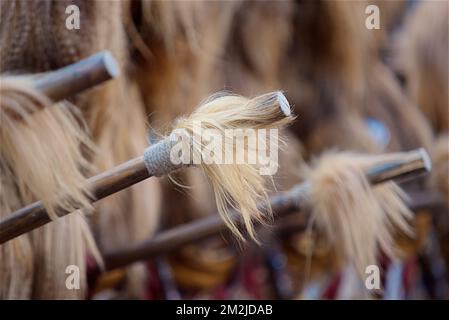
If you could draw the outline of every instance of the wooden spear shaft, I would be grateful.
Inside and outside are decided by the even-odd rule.
[[[131,160],[111,169],[89,179],[84,189],[91,202],[95,202],[110,195],[150,177],[153,175],[159,177],[186,166],[190,166],[192,164],[174,163],[171,159],[171,152],[172,148],[176,143],[176,137],[171,135],[150,146],[145,149],[143,156]],[[14,212],[0,221],[0,244],[5,242],[41,226],[51,221],[45,208],[42,202],[38,201]],[[270,94],[262,96],[259,102],[261,111],[266,112],[267,104],[271,104],[273,112],[277,108],[279,109],[275,118],[273,115],[273,122],[291,116],[289,107],[284,96],[279,92],[274,92]],[[60,216],[66,215],[72,212],[56,207],[56,213]]]
[[[33,86],[55,102],[68,98],[104,82],[118,76],[119,74],[119,68],[116,61],[108,51],[102,51],[96,54],[60,69],[46,73],[36,78],[33,82]]]
[[[102,173],[89,179],[87,185],[87,189],[90,193],[90,198],[93,203],[110,195],[133,185],[152,176],[148,171],[143,157],[138,157]],[[46,210],[41,200],[14,212],[0,221],[0,244],[37,228],[51,221]],[[398,177],[408,175],[410,171],[419,172],[430,170],[430,161],[428,155],[422,148],[408,153],[404,153],[399,161],[388,163],[377,168],[378,172],[372,174],[370,180],[374,183],[378,183],[391,179],[393,175]],[[65,210],[57,209],[57,215],[62,216],[66,215],[72,212]]]
[[[227,230],[227,226],[218,214],[206,218],[191,222],[163,232],[150,239],[124,249],[104,254],[105,269],[110,270],[122,267],[138,261],[147,259],[163,253],[166,253],[188,244],[216,235],[223,231]],[[386,162],[382,164],[369,169],[367,173],[367,176],[371,184],[377,184],[391,180],[402,180],[414,177],[425,172],[429,172],[431,168],[431,163],[426,151],[419,149],[404,153],[398,155],[400,159]],[[271,207],[278,217],[300,210],[302,205],[308,194],[309,184],[306,182],[297,185],[285,193],[273,196],[270,200]],[[231,211],[231,219],[235,222],[240,222],[241,216],[235,211]],[[266,211],[263,207],[260,211]]]
[[[92,56],[60,69],[43,74],[33,81],[33,86],[51,99],[56,102],[62,100],[80,93],[115,77],[119,75],[119,68],[113,56],[107,51],[102,51]],[[42,215],[42,202],[37,202],[25,208],[18,210],[16,218],[6,223],[4,227],[0,227],[0,238],[5,240],[0,240],[0,244],[16,236],[15,234],[21,234],[49,222],[48,216]],[[116,182],[115,188],[120,188],[120,179],[122,173],[132,178],[133,174],[128,172],[126,168],[118,167],[116,171],[112,172],[109,182]],[[91,184],[98,184],[97,192],[101,198],[105,187],[114,190],[114,187],[103,181],[100,175],[92,179]],[[133,166],[134,169],[138,169],[138,166]]]
[[[93,203],[94,202],[126,188],[150,177],[149,173],[144,164],[143,157],[138,157],[102,173],[89,179],[87,183],[87,190],[90,190],[89,197]],[[16,211],[0,221],[0,244],[12,239],[20,235],[35,229],[51,221],[45,208],[41,200]],[[72,212],[57,208],[57,216],[63,216]]]
[[[155,237],[134,246],[110,253],[105,253],[103,256],[106,270],[110,270],[122,267],[138,261],[145,260],[163,253],[167,253],[188,244],[194,243],[227,230],[227,226],[218,214],[185,224],[184,224],[156,235]],[[291,191],[281,195],[276,195],[270,199],[272,210],[278,214],[289,212],[294,212],[298,207],[298,198],[293,195],[301,196],[306,194],[307,184],[301,184]],[[235,222],[239,222],[241,216],[235,211],[231,211],[231,219]]]
[[[57,70],[44,73],[33,79],[32,86],[54,102],[58,102],[78,94],[88,89],[98,85],[119,75],[119,69],[116,61],[108,51],[102,51],[92,56]],[[13,117],[20,121],[22,116],[8,109],[6,110]],[[29,113],[35,112],[30,110]]]

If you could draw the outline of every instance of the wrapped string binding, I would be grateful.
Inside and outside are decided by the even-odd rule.
[[[191,132],[194,121],[199,121],[204,128],[213,128],[224,134],[224,129],[245,129],[282,128],[294,119],[290,111],[290,107],[282,93],[274,92],[251,99],[233,95],[216,96],[202,105],[189,117],[179,119],[174,129],[184,129]],[[254,237],[252,223],[253,219],[260,220],[263,216],[257,208],[257,203],[265,203],[269,208],[268,197],[265,191],[264,182],[257,169],[257,165],[246,164],[207,164],[202,161],[199,165],[204,171],[213,188],[220,213],[233,232],[243,240],[241,233],[229,218],[229,205],[242,213],[248,233]],[[168,137],[157,143],[147,148],[142,156],[131,160],[103,173],[89,179],[86,186],[91,201],[96,201],[130,186],[150,177],[168,174],[174,170],[181,168],[184,164],[173,164],[170,159],[168,151],[173,141]],[[0,222],[0,244],[50,222],[47,210],[41,201],[32,204],[13,213]],[[57,211],[58,216],[62,216],[72,212],[59,207]],[[198,151],[201,145],[192,144],[192,148]]]

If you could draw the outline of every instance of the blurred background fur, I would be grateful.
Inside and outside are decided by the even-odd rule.
[[[298,118],[288,130],[285,148],[280,151],[280,167],[269,194],[275,194],[311,177],[305,173],[306,163],[326,163],[326,155],[344,152],[371,154],[426,148],[431,154],[434,166],[431,179],[420,178],[401,186],[407,191],[430,188],[449,203],[448,184],[448,6],[446,1],[335,1],[327,0],[243,1],[181,1],[137,0],[115,1],[86,0],[36,1],[6,0],[1,2],[0,31],[0,72],[5,76],[44,72],[64,66],[104,49],[110,50],[122,69],[120,77],[71,100],[86,125],[77,129],[93,146],[93,153],[83,154],[90,165],[89,177],[136,156],[168,130],[177,117],[190,114],[194,107],[215,91],[226,90],[249,97],[279,89],[283,90]],[[64,289],[50,290],[46,287],[61,282],[50,273],[66,263],[85,265],[86,256],[96,254],[86,249],[86,238],[93,236],[100,251],[110,251],[151,237],[156,231],[173,227],[217,212],[212,189],[200,169],[174,173],[171,178],[150,179],[112,196],[85,210],[90,228],[85,225],[83,213],[68,216],[0,246],[0,283],[10,283],[0,287],[1,298],[81,298],[87,295],[86,270],[83,270],[84,288],[75,295]],[[272,241],[272,249],[283,257],[290,285],[289,294],[281,296],[274,289],[247,280],[255,278],[268,279],[267,262],[273,252],[246,244],[241,249],[234,239],[221,235],[209,240],[184,247],[156,261],[137,263],[121,271],[118,277],[102,278],[111,295],[100,295],[106,290],[94,290],[99,297],[144,298],[167,298],[161,293],[147,292],[167,269],[181,297],[256,297],[254,287],[258,288],[263,297],[312,297],[308,288],[321,282],[321,297],[365,296],[360,290],[350,294],[340,288],[340,295],[328,288],[342,283],[354,263],[343,244],[331,240],[324,229],[338,225],[338,215],[326,206],[330,216],[325,227],[296,232]],[[378,250],[378,242],[372,244],[368,261],[389,264],[384,256],[394,241],[403,262],[423,254],[431,234],[434,209],[421,210],[410,222],[416,236],[404,233],[405,227],[389,230],[394,238],[383,232],[384,251]],[[11,168],[11,152],[2,148],[1,160],[2,195],[1,216],[42,197],[37,188],[30,187],[25,196],[16,186],[21,183],[30,184],[27,177],[17,179],[17,168]],[[65,7],[75,3],[81,10],[81,29],[74,32],[65,28]],[[381,30],[368,30],[365,26],[367,4],[379,5]],[[377,211],[378,201],[394,200],[395,193],[376,191],[384,195],[374,198],[366,212]],[[449,228],[438,231],[441,248],[449,247]],[[309,211],[316,211],[326,194],[317,192]],[[36,119],[36,126],[56,126],[57,119]],[[58,141],[44,139],[49,149],[59,150]],[[87,172],[80,167],[72,173],[86,177]],[[250,261],[242,250],[247,250],[257,257]],[[49,153],[41,166],[52,166]],[[48,193],[53,193],[54,186],[42,183]],[[69,119],[78,113],[70,112],[59,116]],[[396,213],[405,211],[400,202],[394,209]],[[32,131],[41,139],[45,132]],[[441,215],[449,220],[446,207]],[[448,266],[449,254],[442,249]],[[368,197],[360,190],[359,199]],[[360,180],[354,179],[353,190]],[[81,157],[75,153],[74,162]]]

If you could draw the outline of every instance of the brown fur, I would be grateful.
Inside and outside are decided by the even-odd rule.
[[[215,75],[220,72],[214,67],[223,50],[223,42],[229,31],[229,24],[233,13],[240,1],[144,1],[131,4],[131,15],[128,20],[127,27],[133,49],[133,75],[137,80],[151,126],[159,133],[165,132],[176,117],[189,114],[198,103],[216,89],[222,89],[222,85]],[[205,176],[198,170],[190,170],[172,175],[173,180],[163,178],[162,224],[168,228],[217,211],[213,192]],[[186,190],[177,184],[187,185],[190,189]]]
[[[36,200],[42,200],[51,218],[59,220],[2,245],[0,252],[1,269],[0,276],[0,296],[5,299],[46,298],[82,298],[86,292],[85,259],[89,251],[97,257],[99,256],[83,214],[80,212],[58,219],[55,210],[58,206],[71,211],[80,206],[86,209],[90,208],[90,204],[85,194],[86,173],[92,171],[85,157],[92,148],[92,144],[85,132],[83,122],[72,105],[60,104],[53,106],[51,101],[32,88],[28,79],[3,77],[0,82],[1,142],[0,153],[2,190],[0,216],[5,217],[10,213]],[[70,290],[65,286],[66,275],[65,270],[68,265],[77,265],[80,269],[80,290]],[[12,115],[20,113],[20,119]]]
[[[361,102],[366,89],[364,81],[365,67],[365,43],[358,13],[360,8],[357,2],[335,1],[300,1],[295,3],[294,14],[292,23],[293,27],[291,40],[287,51],[288,55],[282,60],[282,86],[286,91],[288,97],[298,109],[298,115],[302,116],[303,121],[297,123],[294,129],[299,138],[305,142],[312,137],[312,131],[323,121],[330,120],[341,112],[356,112]]]
[[[448,109],[449,89],[448,71],[449,67],[448,40],[448,3],[444,1],[424,1],[419,3],[412,13],[406,18],[405,23],[395,42],[394,55],[392,64],[396,71],[404,80],[404,89],[407,94],[420,108],[429,120],[435,133],[448,132],[449,128],[449,116]]]
[[[391,140],[384,150],[393,151],[409,150],[421,147],[429,149],[432,142],[432,134],[431,129],[426,119],[414,103],[407,98],[403,93],[393,74],[386,66],[379,62],[371,66],[368,82],[368,90],[364,107],[363,113],[368,116],[372,116],[382,121],[390,130]]]
[[[391,72],[380,63],[378,51],[385,43],[401,10],[400,4],[380,3],[382,12],[388,6],[387,15],[381,14],[381,22],[388,33],[377,35],[365,28],[365,12],[366,2],[346,1],[297,1],[265,2],[251,1],[244,4],[234,19],[232,36],[228,40],[228,48],[223,69],[226,75],[226,85],[237,91],[253,93],[265,87],[282,87],[298,114],[298,119],[292,128],[303,144],[303,155],[307,160],[330,148],[375,152],[410,149],[420,146],[429,147],[431,137],[427,122],[413,104],[402,93]],[[378,145],[369,134],[364,120],[367,115],[383,121],[391,132],[391,141],[386,147]]]
[[[282,87],[294,105],[299,116],[295,125],[294,130],[304,143],[304,151],[311,155],[335,144],[352,148],[376,148],[369,135],[358,131],[365,126],[358,116],[349,114],[339,110],[356,110],[355,101],[362,102],[363,87],[358,86],[363,83],[363,46],[357,42],[354,50],[354,36],[359,33],[351,21],[355,6],[336,1],[308,1],[303,2],[283,1],[247,1],[238,5],[238,9],[233,16],[231,29],[226,38],[226,50],[216,64],[218,72],[212,75],[217,78],[216,83],[239,93],[250,95]],[[277,182],[286,185],[292,182],[281,178]],[[333,121],[335,114],[342,121]],[[343,131],[332,130],[337,127]],[[324,135],[323,130],[329,133]]]
[[[267,90],[275,90],[280,89],[280,64],[285,55],[286,50],[289,43],[292,31],[291,22],[294,4],[290,1],[244,1],[238,7],[233,17],[230,31],[227,35],[226,46],[223,56],[218,62],[218,71],[215,76],[224,78],[219,83],[226,88],[244,95],[250,95],[259,94]]]
[[[360,14],[362,6],[354,2],[332,1],[249,1],[242,4],[233,21],[231,35],[228,39],[226,53],[222,65],[225,77],[225,85],[240,93],[251,94],[261,90],[281,87],[295,108],[299,118],[292,128],[305,145],[305,152],[311,154],[338,143],[334,137],[321,132],[331,126],[340,128],[342,133],[329,129],[332,135],[336,134],[342,138],[339,142],[346,146],[345,138],[359,145],[364,145],[367,139],[361,139],[362,143],[357,143],[352,130],[346,130],[346,123],[341,125],[338,121],[349,122],[361,128],[362,124],[361,120],[345,120],[348,116],[355,119],[363,102],[366,88],[365,73],[366,52],[364,36],[357,23],[362,22]],[[324,138],[333,140],[325,142]]]
[[[167,125],[177,117],[191,112],[193,107],[201,102],[214,88],[211,82],[214,62],[219,55],[223,47],[222,43],[227,34],[229,20],[235,6],[234,1],[224,3],[205,1],[152,1],[144,0],[137,6],[132,7],[133,19],[128,22],[137,31],[149,54],[142,54],[142,50],[134,50],[135,63],[134,74],[138,81],[147,112],[151,116],[152,126],[160,130],[167,129]],[[134,37],[130,39],[135,45]]]
[[[365,1],[366,6],[372,4],[379,6],[380,18],[380,29],[374,29],[369,32],[373,38],[372,45],[374,50],[381,55],[387,52],[391,37],[394,32],[400,25],[406,13],[407,2],[404,0],[377,0],[373,1]]]
[[[0,297],[3,299],[27,299],[31,297],[32,292],[34,268],[34,258],[33,247],[30,238],[30,234],[25,234],[0,246],[0,256],[1,260],[0,267],[0,278],[1,282],[0,289]],[[15,179],[4,161],[0,161],[2,193],[0,191],[1,216],[3,217],[23,205],[23,201],[21,200],[16,188]]]
[[[447,204],[449,205],[449,135],[445,134],[438,137],[432,149],[432,153],[431,155],[433,163],[432,184],[433,187],[440,192]]]
[[[1,1],[2,16],[0,28],[1,47],[0,70],[12,72],[40,72],[58,68],[105,49],[110,50],[119,63],[123,75],[118,79],[76,98],[76,103],[83,112],[94,141],[98,147],[98,154],[91,160],[98,170],[102,171],[142,153],[147,144],[145,140],[145,117],[139,95],[127,77],[128,63],[126,36],[122,16],[122,3],[118,1],[92,1],[78,0],[76,1]],[[142,183],[122,193],[101,201],[96,207],[100,218],[94,222],[97,237],[101,247],[105,249],[117,246],[119,242],[123,245],[145,238],[156,229],[159,201],[157,180]],[[65,7],[70,4],[76,4],[81,10],[81,29],[75,32],[65,28]],[[130,296],[137,297],[142,293],[144,281],[144,272],[128,273],[128,280],[138,285],[132,287],[124,286]],[[55,238],[53,242],[64,242]],[[117,234],[123,235],[119,240]],[[67,249],[67,255],[72,251]]]
[[[449,91],[448,18],[448,3],[444,1],[427,1],[417,4],[415,9],[406,17],[403,27],[396,36],[393,48],[392,66],[396,73],[402,80],[405,93],[421,110],[429,121],[435,138],[430,148],[433,162],[431,185],[443,194],[444,198],[448,198],[447,188],[448,189],[447,153],[448,147],[447,136],[449,129]]]

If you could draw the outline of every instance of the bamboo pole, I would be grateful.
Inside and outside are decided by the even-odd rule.
[[[150,239],[124,249],[104,254],[105,269],[110,270],[122,267],[135,262],[153,257],[157,255],[171,251],[188,244],[193,243],[217,234],[227,229],[226,225],[219,215],[212,215],[212,216],[185,224],[163,232]],[[431,163],[426,151],[422,149],[398,154],[398,159],[387,162],[369,169],[367,173],[367,176],[371,184],[377,184],[391,180],[402,181],[430,171],[431,167]],[[271,197],[270,203],[273,211],[278,217],[289,218],[288,214],[301,210],[302,205],[307,196],[309,187],[309,183],[305,182],[297,185],[288,191]],[[233,211],[230,218],[235,222],[239,222],[240,216],[237,212]],[[300,226],[296,218],[295,223],[293,227],[297,228]],[[264,212],[265,208],[259,208]],[[305,221],[305,219],[300,219],[300,221]]]

